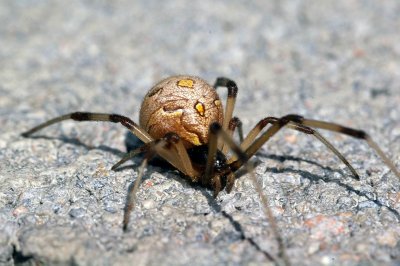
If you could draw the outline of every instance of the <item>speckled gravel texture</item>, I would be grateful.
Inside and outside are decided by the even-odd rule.
[[[64,122],[41,131],[31,138],[22,138],[20,133],[50,118],[73,111],[111,112],[126,115],[137,121],[141,100],[151,86],[168,75],[187,74],[201,76],[212,84],[217,76],[230,77],[238,83],[239,91],[235,114],[243,120],[245,134],[263,117],[297,113],[311,118],[331,121],[366,130],[400,169],[400,3],[396,0],[280,1],[82,1],[0,1],[0,265],[273,265],[281,262],[270,224],[261,209],[260,200],[246,171],[240,171],[233,192],[221,192],[215,201],[211,191],[192,185],[171,168],[159,163],[149,164],[139,191],[137,208],[132,214],[128,233],[122,233],[121,226],[127,188],[135,180],[141,159],[136,158],[117,171],[109,170],[131,145],[138,144],[121,125],[97,122]],[[400,265],[400,181],[364,141],[320,130],[349,160],[361,176],[361,181],[354,180],[345,165],[313,137],[285,129],[265,145],[253,159],[257,165],[255,172],[269,200],[292,265]],[[220,87],[221,97],[226,97],[226,91]]]

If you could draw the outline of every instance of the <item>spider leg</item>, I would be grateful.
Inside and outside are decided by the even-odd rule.
[[[254,173],[254,166],[250,163],[248,163],[249,156],[236,144],[228,133],[224,131],[222,127],[218,123],[214,123],[210,125],[210,133],[221,138],[225,144],[229,146],[230,148],[239,159],[238,160],[246,167],[248,172],[255,187],[257,192],[261,198],[263,210],[269,221],[275,237],[278,243],[279,249],[279,256],[282,258],[285,265],[290,265],[290,261],[286,254],[286,250],[284,245],[283,240],[277,226],[276,221],[269,206],[268,198],[263,194],[262,187],[258,182]],[[234,183],[230,184],[234,180],[234,170],[229,174],[228,179],[227,190],[230,190]]]
[[[206,168],[204,177],[202,179],[202,184],[205,185],[210,183],[210,180],[214,178],[213,174],[215,158],[218,147],[217,148],[218,141],[218,137],[215,131],[211,130],[211,126],[210,124],[208,150],[208,154]],[[238,117],[233,117],[230,122],[226,134],[231,138],[236,128],[238,128],[239,138],[243,138],[242,124]],[[230,192],[233,186],[234,180],[234,175],[228,175],[227,191]],[[212,184],[215,184],[214,191],[214,197],[217,196],[221,189],[216,189],[218,186],[218,181],[213,180]],[[227,154],[229,147],[228,145],[223,145],[222,153]],[[219,187],[221,187],[220,182],[219,183]]]
[[[150,149],[153,148],[157,140],[156,140],[146,143],[140,147],[127,153],[123,158],[114,165],[112,166],[111,170],[115,170],[121,165],[132,158],[141,153],[146,152]],[[182,170],[183,169],[182,165],[178,159],[178,158],[174,152],[174,151],[169,150],[164,152],[160,151],[162,153],[163,153],[162,157],[173,165],[178,169]]]
[[[112,166],[111,170],[115,170],[121,165],[127,161],[131,159],[137,155],[141,153],[146,152],[153,146],[155,141],[150,141],[152,142],[146,143],[140,147],[136,148],[136,149],[131,151],[124,155],[124,156],[122,159]]]
[[[199,172],[194,169],[191,161],[187,151],[184,145],[182,139],[175,133],[171,132],[166,134],[164,138],[169,145],[162,149],[157,147],[157,151],[161,156],[165,158],[180,171],[191,178],[192,182],[196,182],[199,176]],[[173,157],[168,159],[169,158],[166,156]],[[172,147],[175,149],[171,150],[171,148]]]
[[[168,145],[160,148],[155,146],[157,153],[166,160],[172,165],[180,171],[186,175],[190,176],[195,183],[197,177],[200,174],[195,170],[194,170],[188,154],[180,137],[176,134],[171,132],[166,134],[163,139],[167,142]],[[139,154],[147,151],[154,148],[155,143],[159,140],[155,140],[148,143],[146,143],[142,146],[128,153],[119,161],[113,166],[112,166],[111,170],[115,170],[122,164]]]
[[[155,150],[153,146],[152,149],[147,150],[145,157],[142,162],[138,171],[138,175],[133,186],[133,184],[129,185],[126,202],[124,210],[123,225],[123,231],[126,232],[127,230],[130,218],[130,215],[132,211],[135,207],[135,203],[136,195],[137,192],[143,176],[144,170],[146,167],[149,159],[150,159],[154,156],[155,152]],[[158,143],[154,145],[165,145],[165,142],[158,142]]]
[[[204,176],[203,176],[201,181],[203,185],[211,184],[210,183],[210,182],[214,175],[214,165],[216,157],[218,141],[218,136],[215,130],[213,130],[213,125],[216,124],[220,126],[218,123],[214,123],[210,125],[209,130],[209,136],[208,151],[206,167]],[[214,190],[214,198],[220,192],[221,188],[218,189],[218,185],[213,182]],[[221,182],[219,182],[219,185],[221,185]]]
[[[135,182],[134,186],[129,187],[124,215],[123,226],[123,230],[126,231],[129,221],[130,214],[135,206],[135,197],[144,172],[145,166],[146,168],[148,162],[154,155],[158,154],[161,156],[183,173],[191,177],[193,181],[199,174],[193,168],[190,160],[182,141],[177,134],[173,133],[168,133],[161,139],[150,142],[145,148],[142,149],[146,151],[145,157],[142,162],[138,172],[138,176]],[[143,146],[138,149],[138,154]]]
[[[249,134],[244,141],[245,142],[255,137],[260,132],[262,128],[269,123],[273,125],[269,128],[258,138],[250,145],[247,148],[245,152],[248,158],[252,157],[265,143],[281,129],[286,126],[304,133],[309,134],[315,136],[319,140],[341,159],[341,160],[350,170],[356,179],[359,179],[359,176],[355,170],[351,165],[339,151],[327,140],[322,136],[315,130],[292,121],[290,116],[285,116],[279,119],[272,117],[268,117],[260,121],[256,126]],[[234,158],[230,162],[231,168],[235,170],[239,168],[244,164]],[[243,144],[248,145],[247,142]]]
[[[225,113],[223,122],[223,126],[222,124],[224,130],[228,130],[230,122],[232,118],[236,100],[238,89],[236,83],[232,80],[224,77],[220,77],[216,79],[216,80],[213,87],[217,90],[217,87],[226,87],[228,91],[225,109]],[[218,146],[219,150],[223,150],[223,146],[224,144],[223,142],[219,142]]]
[[[235,117],[233,118],[237,118],[238,122],[237,124],[239,139],[240,143],[242,143],[244,139],[243,129],[243,125],[241,120],[239,118]]]
[[[22,136],[27,137],[40,130],[46,127],[51,125],[62,121],[71,119],[77,121],[104,121],[116,123],[120,123],[129,130],[140,139],[144,142],[147,143],[153,140],[151,136],[143,129],[129,118],[121,115],[113,114],[100,113],[80,112],[75,112],[68,114],[64,115],[54,118],[35,127],[23,133],[22,132]]]
[[[214,168],[215,158],[217,151],[218,138],[220,134],[225,138],[222,142],[228,144],[223,146],[232,149],[237,154],[244,154],[240,149],[240,147],[234,143],[232,139],[232,135],[233,131],[240,120],[232,118],[231,121],[229,131],[227,132],[221,128],[221,127],[218,123],[214,123],[210,125],[209,134],[208,153],[205,173],[202,179],[202,184],[205,185],[210,184],[210,180],[214,190],[214,198],[218,195],[221,190],[221,181],[219,176],[214,174]],[[227,191],[232,189],[234,180],[233,175],[229,175]],[[247,160],[247,157],[245,158],[241,157],[244,164]],[[227,152],[228,150],[224,151]]]
[[[214,84],[214,88],[221,87],[226,87],[228,91],[224,120],[223,127],[224,131],[228,129],[229,123],[232,117],[235,104],[238,90],[238,88],[235,82],[230,79],[224,77],[220,77],[218,78],[217,78]]]
[[[207,161],[206,166],[205,173],[201,180],[202,184],[206,186],[206,185],[211,183],[214,191],[213,197],[216,198],[222,188],[221,178],[218,174],[214,174],[214,165],[216,158],[218,139],[218,131],[214,130],[213,127],[220,127],[219,123],[214,124],[210,125]],[[229,188],[229,193],[233,187],[234,179],[234,173],[228,173],[227,192]],[[233,130],[226,133],[230,138]]]
[[[222,188],[222,184],[221,179],[219,175],[214,175],[212,178],[211,183],[212,185],[214,190],[213,197],[216,198],[219,193],[220,192]]]
[[[235,130],[236,129],[238,129],[239,139],[240,142],[244,141],[243,140],[243,132],[242,123],[238,117],[234,117],[230,120],[229,125],[227,131],[228,134],[232,137]],[[227,154],[229,148],[227,145],[223,145],[223,147],[221,151],[225,154]]]
[[[290,115],[292,120],[293,121],[300,124],[311,127],[323,129],[340,133],[356,138],[365,140],[370,147],[375,150],[375,151],[381,158],[384,163],[394,172],[396,176],[400,178],[400,173],[394,164],[386,155],[378,145],[377,143],[373,141],[371,137],[364,131],[351,128],[340,125],[334,123],[316,120],[306,119],[301,116],[297,115]]]
[[[227,193],[230,193],[231,192],[234,185],[235,180],[235,176],[233,172],[232,172],[228,174],[227,179],[226,189]]]
[[[279,119],[274,117],[266,117],[258,122],[254,127],[247,135],[241,143],[240,146],[243,150],[246,150],[256,138],[263,129],[263,128],[269,124],[273,124],[277,122],[278,122]]]

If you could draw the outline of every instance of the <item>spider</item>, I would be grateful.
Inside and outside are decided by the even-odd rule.
[[[143,141],[144,145],[128,153],[111,168],[116,170],[120,165],[140,153],[145,153],[134,187],[129,188],[123,223],[124,230],[128,227],[130,213],[134,207],[134,199],[147,163],[154,155],[159,155],[177,169],[192,182],[212,189],[215,198],[223,188],[229,194],[234,186],[236,171],[243,166],[247,165],[248,160],[272,137],[280,130],[285,127],[316,137],[320,141],[340,159],[349,169],[357,180],[360,176],[342,154],[326,139],[313,128],[323,129],[345,134],[357,138],[365,140],[377,153],[390,169],[400,178],[400,174],[395,166],[368,134],[363,131],[328,122],[308,119],[298,115],[290,114],[279,118],[269,117],[260,120],[244,138],[241,121],[233,114],[238,88],[235,82],[230,79],[222,77],[216,79],[213,87],[204,80],[194,76],[182,75],[167,78],[156,84],[145,96],[141,106],[139,125],[126,116],[116,114],[81,112],[75,112],[60,116],[43,123],[22,134],[27,137],[39,130],[56,123],[70,119],[77,121],[106,121],[121,124]],[[217,87],[226,87],[228,91],[225,110],[216,91]],[[266,203],[266,199],[262,197],[261,186],[255,185],[262,198],[269,219],[271,214]],[[232,139],[232,135],[237,130],[239,134],[240,144],[236,144]],[[267,129],[263,130],[268,125]]]

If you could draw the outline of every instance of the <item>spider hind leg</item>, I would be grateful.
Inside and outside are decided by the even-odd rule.
[[[250,132],[241,145],[242,148],[246,148],[245,152],[248,157],[252,157],[258,150],[278,132],[285,127],[289,127],[290,128],[315,137],[320,141],[340,159],[349,169],[352,173],[355,178],[359,180],[359,175],[352,166],[342,154],[326,139],[315,130],[309,127],[299,123],[301,117],[296,115],[288,115],[281,118],[269,117],[262,119]],[[244,164],[239,161],[234,156],[230,161],[232,169],[238,169]],[[264,127],[269,124],[273,125],[267,129],[260,137],[256,138],[261,132]]]
[[[376,152],[381,159],[394,173],[400,179],[400,172],[395,165],[383,151],[379,146],[365,131],[352,128],[344,126],[334,123],[317,120],[307,119],[300,116],[297,116],[298,123],[306,126],[323,129],[335,132],[340,133],[356,138],[360,139],[365,140],[370,147]]]

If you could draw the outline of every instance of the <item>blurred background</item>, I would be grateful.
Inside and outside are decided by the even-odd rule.
[[[139,195],[138,209],[132,216],[134,223],[128,235],[123,235],[120,226],[127,187],[136,175],[137,161],[119,173],[108,171],[125,150],[126,130],[119,126],[102,123],[63,123],[39,133],[45,138],[23,139],[18,134],[50,118],[73,111],[107,112],[126,115],[137,121],[141,101],[148,89],[161,79],[176,74],[198,75],[212,84],[218,76],[226,76],[238,82],[239,90],[235,114],[241,118],[246,132],[263,117],[297,113],[311,118],[327,120],[367,130],[398,166],[400,150],[400,41],[400,3],[395,0],[376,1],[364,0],[315,1],[311,0],[277,1],[83,1],[20,0],[0,2],[0,173],[0,264],[29,263],[33,262],[87,265],[94,264],[179,265],[236,265],[274,263],[264,253],[277,257],[277,247],[266,218],[262,215],[258,197],[245,175],[239,179],[232,194],[222,194],[215,203],[206,190],[193,187],[172,170],[150,165],[147,178]],[[286,130],[260,152],[256,171],[269,197],[293,265],[321,264],[330,265],[395,265],[400,262],[399,234],[400,202],[399,181],[364,142],[334,134],[325,134],[351,162],[362,177],[360,182],[353,180],[345,167],[319,143],[308,137]],[[222,209],[243,227],[239,230],[221,214]],[[261,251],[247,239],[257,242]],[[224,98],[225,89],[219,91]]]

